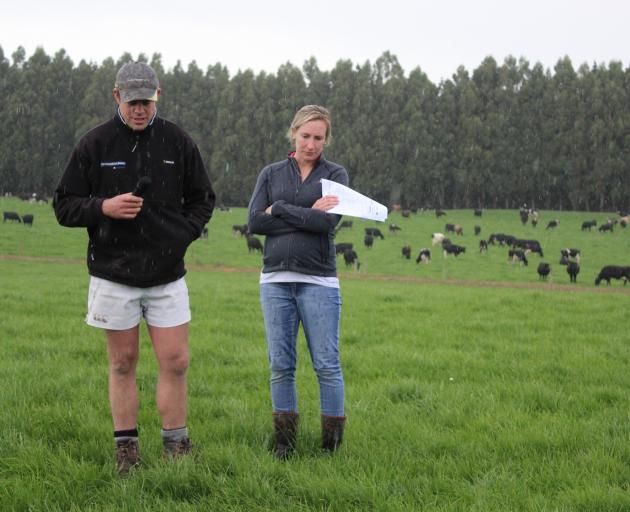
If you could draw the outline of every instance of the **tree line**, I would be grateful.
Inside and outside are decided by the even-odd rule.
[[[630,197],[630,70],[617,61],[574,67],[569,57],[560,58],[552,70],[510,56],[500,65],[489,56],[471,73],[461,65],[450,78],[434,84],[418,66],[406,74],[394,54],[385,51],[375,62],[356,63],[340,59],[332,70],[321,70],[313,57],[300,68],[288,62],[272,73],[244,70],[232,75],[220,62],[202,71],[193,60],[185,69],[179,61],[173,69],[165,70],[159,54],[135,59],[147,62],[157,71],[163,89],[157,112],[188,130],[201,149],[221,205],[246,206],[258,173],[265,164],[283,159],[290,149],[285,133],[296,110],[304,104],[321,104],[331,109],[333,142],[326,148],[326,157],[347,167],[353,188],[385,204],[398,203],[407,208],[516,208],[523,204],[542,209],[595,210],[627,209]],[[21,46],[8,59],[0,46],[0,193],[51,195],[76,141],[90,128],[113,116],[116,108],[111,93],[117,69],[133,57],[129,54],[97,64],[81,60],[76,66],[63,49],[50,56],[40,47],[29,58]]]

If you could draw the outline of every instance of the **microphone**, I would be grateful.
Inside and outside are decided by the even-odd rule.
[[[146,176],[141,176],[138,181],[134,191],[131,193],[135,196],[139,197],[143,197],[144,194],[148,189],[152,181],[150,177]]]

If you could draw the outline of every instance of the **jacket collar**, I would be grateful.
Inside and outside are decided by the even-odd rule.
[[[115,122],[120,126],[125,128],[132,133],[134,131],[128,126],[126,122],[122,116],[119,108],[118,107],[116,113],[114,117]],[[149,131],[152,127],[157,117],[157,111],[150,120],[147,126],[143,131],[138,133],[144,133]]]

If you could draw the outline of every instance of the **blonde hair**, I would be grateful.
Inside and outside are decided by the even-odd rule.
[[[287,132],[287,137],[290,143],[293,145],[295,140],[294,133],[302,126],[309,121],[320,120],[326,124],[326,131],[325,144],[329,143],[331,136],[331,123],[330,112],[324,107],[317,105],[305,105],[297,111]]]

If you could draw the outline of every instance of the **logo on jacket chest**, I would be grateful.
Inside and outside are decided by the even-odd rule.
[[[125,161],[112,161],[108,162],[101,162],[100,165],[101,168],[108,168],[112,170],[119,170],[126,169],[127,165]]]

